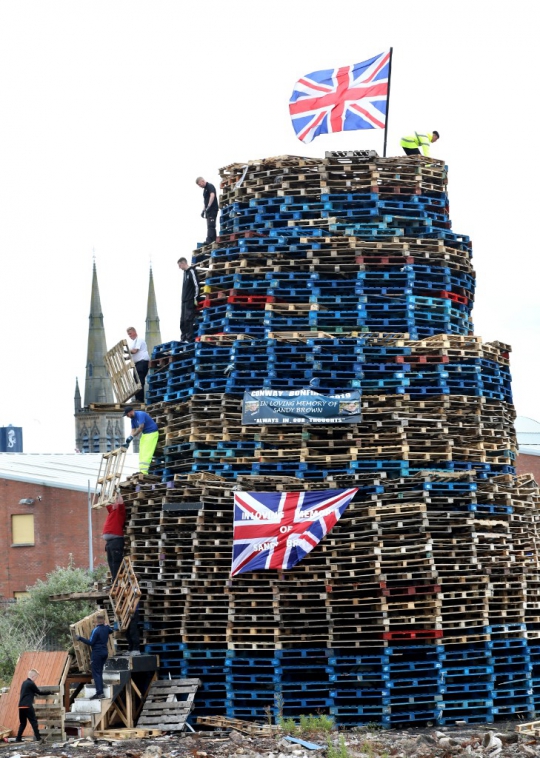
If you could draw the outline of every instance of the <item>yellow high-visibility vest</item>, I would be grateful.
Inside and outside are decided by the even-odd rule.
[[[401,147],[406,147],[411,149],[418,148],[421,150],[424,156],[429,156],[431,143],[432,133],[422,133],[414,132],[414,135],[403,137],[401,140]]]

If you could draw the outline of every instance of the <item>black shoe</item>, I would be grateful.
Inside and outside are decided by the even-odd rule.
[[[15,742],[20,743],[22,742],[22,738],[17,737],[15,740]]]
[[[44,741],[43,740],[40,736],[39,738],[36,738],[32,741],[40,743]]]
[[[90,700],[102,699],[105,697],[103,692],[99,693],[96,693],[92,696],[91,696]]]

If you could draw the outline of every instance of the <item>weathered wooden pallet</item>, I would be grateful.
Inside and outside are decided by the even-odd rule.
[[[127,447],[120,447],[108,453],[104,453],[101,460],[94,494],[92,504],[92,509],[98,509],[115,502],[118,495],[118,490],[121,479],[127,451]]]
[[[183,731],[188,716],[193,708],[195,695],[201,683],[199,679],[171,679],[169,680],[160,680],[153,682],[148,692],[137,726],[139,728],[159,729],[163,731]]]
[[[105,365],[110,377],[116,399],[120,403],[126,402],[130,398],[142,389],[138,374],[130,351],[128,345],[127,340],[123,339],[105,354],[104,359]]]
[[[134,615],[141,597],[141,592],[137,578],[133,570],[131,560],[129,556],[125,556],[111,588],[109,595],[119,627],[120,631],[125,631],[128,627]]]
[[[90,651],[90,647],[75,638],[80,635],[88,640],[96,623],[96,617],[99,613],[105,615],[105,624],[109,624],[108,616],[105,610],[99,610],[94,613],[86,617],[75,623],[70,625],[70,630],[73,642],[75,652],[77,667],[83,673],[91,670]],[[108,645],[108,651],[109,657],[114,656],[115,652],[112,636],[109,636]]]

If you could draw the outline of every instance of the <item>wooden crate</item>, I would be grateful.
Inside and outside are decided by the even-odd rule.
[[[110,377],[116,399],[120,403],[126,402],[130,398],[143,388],[142,387],[126,339],[119,342],[105,354],[104,361]]]
[[[126,447],[121,447],[108,453],[103,454],[100,464],[92,505],[92,509],[98,509],[115,502],[119,491],[119,486],[121,479],[127,451]]]
[[[141,597],[141,592],[136,575],[135,575],[130,558],[127,555],[123,560],[110,591],[109,595],[119,627],[120,631],[125,631],[128,627],[134,615]]]

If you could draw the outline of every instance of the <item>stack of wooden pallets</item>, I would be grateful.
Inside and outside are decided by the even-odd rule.
[[[540,703],[540,579],[538,573],[538,487],[532,480],[515,474],[516,443],[508,345],[474,337],[472,319],[475,285],[470,239],[451,230],[446,167],[441,161],[422,158],[384,158],[356,153],[329,153],[324,160],[285,156],[229,166],[222,170],[221,235],[214,244],[197,248],[194,261],[207,269],[196,344],[169,342],[155,348],[148,394],[149,410],[160,426],[160,451],[151,471],[157,481],[125,487],[131,560],[143,591],[147,650],[160,654],[162,673],[202,680],[194,704],[199,715],[262,719],[269,712],[295,717],[303,713],[326,712],[342,725],[480,722],[532,713]],[[356,487],[358,494],[328,536],[292,570],[230,575],[234,491],[279,492]],[[313,390],[327,396],[353,390],[359,392],[362,416],[358,423],[335,426],[242,423],[243,391],[268,391]]]

